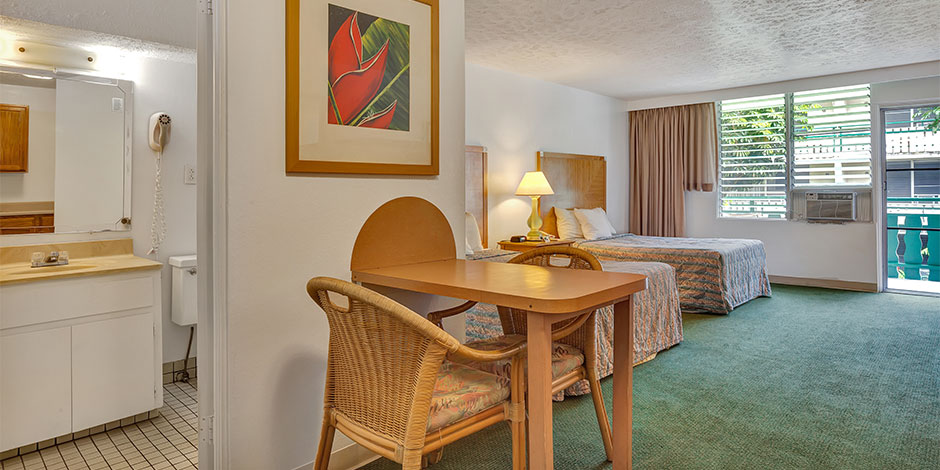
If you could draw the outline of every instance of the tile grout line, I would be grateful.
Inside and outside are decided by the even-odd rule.
[[[192,463],[190,459],[184,454],[179,449],[169,438],[158,426],[154,425],[154,427],[167,442],[172,446],[167,449],[171,448],[176,451],[189,462]],[[175,431],[187,442],[189,442],[189,440],[184,437],[176,428],[169,420],[166,420],[167,422],[170,426]],[[169,457],[166,456],[163,452],[164,451],[157,448],[160,453],[165,457],[167,461],[171,461]],[[149,441],[150,437],[145,435],[145,436]],[[172,407],[169,408],[172,410]]]
[[[170,460],[170,459],[153,441],[148,434],[141,430],[144,437],[154,448],[160,455],[163,459],[167,461],[170,465],[175,467]],[[153,425],[154,429],[156,429],[159,433],[159,428],[155,425]],[[172,445],[172,443],[168,440],[166,441]],[[175,449],[175,445],[171,448]]]
[[[140,454],[149,465],[152,469],[156,464],[149,459],[141,450],[134,438],[131,438],[128,434],[127,436],[126,428],[132,428],[136,429],[143,437],[149,444],[150,440],[143,432],[140,428],[137,423],[132,424],[121,428],[124,433],[128,438],[130,442],[133,446],[136,451]]]
[[[175,407],[171,406],[170,409],[174,414],[176,417],[180,419],[189,426],[190,430],[191,429],[198,434],[198,429],[188,420],[181,415],[180,415],[178,410]],[[178,432],[179,430],[176,426],[173,426]],[[192,444],[192,441],[189,441],[189,439],[186,439],[186,440]],[[184,407],[186,406],[182,404],[182,402],[179,403]],[[172,392],[170,392],[171,394],[172,396]],[[169,419],[166,420],[169,421]]]
[[[91,455],[86,459],[85,453],[81,447],[76,443],[79,453],[85,461],[89,469],[91,469],[92,465],[88,463],[89,458],[92,458],[94,457],[90,449],[86,451]],[[81,440],[86,439],[90,442],[92,447],[94,448],[94,452],[97,452],[100,457],[105,461],[105,465],[108,465],[108,469],[110,469],[110,466],[104,458],[100,451],[94,443],[90,436],[87,436],[80,439]]]
[[[179,414],[178,410],[174,406],[169,406],[170,410],[174,412],[178,416],[195,431],[198,433],[198,429],[194,426],[187,420],[182,418]],[[181,402],[171,390],[168,390],[171,396],[172,396],[180,402],[181,405],[191,412],[193,411],[186,405]],[[198,413],[192,413],[195,415],[198,417]]]
[[[133,428],[137,430],[140,434],[142,439],[144,440],[157,450],[160,454],[165,460],[169,461],[159,450],[152,442],[140,427],[138,422],[133,424],[126,427],[127,428]],[[142,450],[138,446],[138,441],[128,436],[131,443],[135,449],[144,459],[148,463],[150,468],[155,468],[155,465],[161,462],[151,462],[151,459],[147,457]],[[125,435],[127,435],[125,430]]]
[[[111,437],[110,432],[106,431],[100,433],[110,442],[118,456],[129,466],[127,467],[132,467],[132,466],[125,456],[121,453],[116,444]],[[110,467],[110,462],[107,462],[107,457],[106,461]]]
[[[91,465],[89,465],[83,454],[81,452],[74,440],[66,443],[66,445],[71,445],[75,447],[76,451],[81,458],[85,465],[88,469],[91,469]],[[67,463],[66,464],[67,469],[69,467]]]
[[[95,448],[102,457],[109,470],[113,469],[112,468],[111,464],[108,460],[104,455],[104,454],[99,447],[97,443],[93,437],[93,435],[88,435],[90,436],[87,436],[94,446]]]
[[[46,458],[42,453],[44,449],[42,450],[38,450],[40,457],[40,458],[43,463],[43,467],[48,469],[49,465],[50,464],[46,463]],[[61,454],[56,446],[51,446],[51,448],[55,448],[56,455],[59,455],[59,459],[61,459],[64,465],[64,458],[62,458]],[[67,464],[66,467],[67,469]]]
[[[29,470],[54,468],[58,470],[154,470],[158,465],[164,470],[198,470],[198,434],[198,389],[192,384],[171,383],[164,385],[164,391],[168,396],[156,417],[87,436],[41,449],[25,454],[29,458],[30,466],[21,454],[0,462],[0,470]],[[154,439],[166,448],[160,449]],[[78,441],[89,441],[80,447]],[[141,460],[132,465],[131,460]],[[67,460],[74,461],[71,466]]]
[[[63,464],[66,466],[66,470],[68,470],[68,465],[65,460],[65,456],[63,455],[62,454],[59,445],[56,445],[52,447],[54,447],[62,460]]]
[[[184,402],[180,397],[181,394],[186,399],[194,400],[193,397],[180,387],[176,385],[175,387],[169,388],[166,391],[184,407],[189,410],[192,411],[189,405]],[[171,407],[171,409],[176,409],[175,407]]]

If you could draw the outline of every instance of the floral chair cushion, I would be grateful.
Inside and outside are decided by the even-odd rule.
[[[427,432],[431,432],[483,411],[508,399],[510,392],[509,379],[449,361],[445,361],[439,370],[439,375],[432,394],[430,414],[428,419]]]
[[[583,365],[585,361],[583,352],[572,346],[561,343],[553,342],[552,347],[552,378],[557,378]],[[523,335],[505,335],[466,343],[468,347],[481,350],[495,350],[504,348],[525,340]],[[510,378],[511,359],[490,362],[460,361],[465,365],[506,378]]]

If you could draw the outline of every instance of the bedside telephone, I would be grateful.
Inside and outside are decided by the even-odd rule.
[[[559,238],[547,233],[543,231],[540,231],[541,237],[537,240],[529,240],[526,236],[522,235],[511,236],[510,242],[517,243],[529,241],[551,241],[558,240]]]

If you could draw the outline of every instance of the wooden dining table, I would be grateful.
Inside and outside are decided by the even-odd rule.
[[[494,263],[453,259],[443,259],[357,269],[353,262],[352,279],[356,282],[504,306],[527,311],[528,360],[528,417],[529,421],[528,452],[530,469],[553,469],[552,384],[551,359],[552,325],[590,311],[614,304],[614,361],[613,384],[613,469],[623,470],[632,468],[632,369],[634,352],[632,295],[647,288],[646,276],[637,274],[565,269],[519,264]]]

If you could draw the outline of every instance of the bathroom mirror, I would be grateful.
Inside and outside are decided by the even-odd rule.
[[[15,67],[0,67],[0,179],[0,234],[91,232],[129,230],[131,219],[131,148],[133,100],[133,83],[128,81]]]

